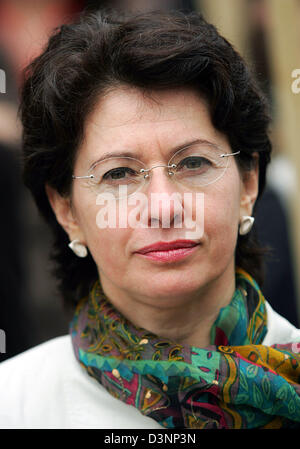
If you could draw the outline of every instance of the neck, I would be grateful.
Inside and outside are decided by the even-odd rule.
[[[150,298],[136,297],[118,289],[115,285],[109,282],[107,278],[101,276],[101,282],[104,293],[117,310],[136,326],[143,328],[161,337],[170,339],[179,343],[200,347],[205,347],[211,344],[210,337],[211,328],[217,317],[221,308],[229,304],[235,291],[235,277],[234,266],[219,277],[197,291],[184,297],[179,298],[174,294],[169,298],[164,298],[164,306],[157,305],[157,298]]]

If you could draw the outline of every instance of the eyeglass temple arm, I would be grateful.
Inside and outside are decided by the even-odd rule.
[[[240,151],[238,151],[234,153],[229,153],[221,154],[220,157],[224,157],[233,156],[240,154]]]
[[[72,179],[83,179],[94,178],[94,175],[77,176],[72,175]]]

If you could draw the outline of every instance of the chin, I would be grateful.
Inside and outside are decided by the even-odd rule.
[[[147,284],[148,286],[146,295],[152,298],[163,299],[169,300],[171,296],[172,301],[176,301],[176,298],[181,299],[186,295],[190,295],[201,288],[203,284],[200,280],[198,276],[192,277],[183,276],[181,273],[179,277],[173,276],[167,276],[167,280],[164,276],[159,276],[159,279],[155,279],[152,277],[149,282],[145,281],[141,283],[143,292],[145,295],[145,288]]]

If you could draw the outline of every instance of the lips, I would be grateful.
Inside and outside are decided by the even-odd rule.
[[[157,242],[151,245],[146,246],[142,248],[137,251],[136,252],[140,254],[146,254],[150,252],[160,251],[158,252],[174,250],[181,248],[191,248],[199,244],[197,242],[190,240],[175,240],[177,241],[166,242],[160,241],[162,242]]]

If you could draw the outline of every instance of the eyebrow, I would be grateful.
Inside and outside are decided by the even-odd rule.
[[[90,170],[96,166],[97,164],[106,159],[114,157],[129,157],[134,158],[139,160],[140,155],[134,152],[128,151],[122,151],[120,152],[108,152],[104,153],[101,157],[92,163],[88,170]],[[186,142],[179,145],[170,150],[169,154],[169,158],[178,151],[185,148],[197,143],[200,144],[207,144],[215,146],[217,146],[216,144],[205,139],[197,139],[195,140]]]

